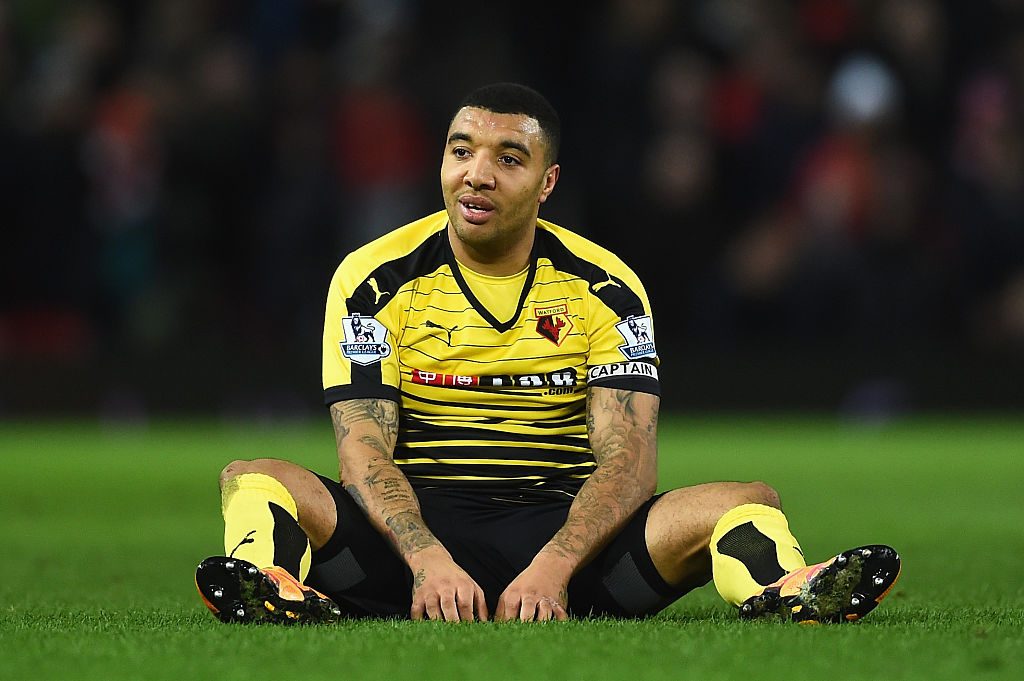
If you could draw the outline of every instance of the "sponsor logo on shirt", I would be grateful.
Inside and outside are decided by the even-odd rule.
[[[632,360],[648,357],[656,357],[657,354],[653,338],[653,323],[650,315],[638,316],[631,315],[625,320],[616,324],[616,328],[625,341],[624,345],[617,347],[627,359]]]
[[[608,286],[612,286],[617,288],[621,288],[621,286],[617,281],[613,280],[611,275],[605,270],[606,280],[595,284],[590,285],[591,291],[595,293]]]
[[[364,317],[357,313],[342,318],[342,326],[345,339],[338,344],[344,356],[354,363],[362,365],[369,365],[380,361],[391,354],[391,347],[387,341],[387,328],[373,317]]]
[[[658,379],[657,367],[647,362],[621,362],[591,367],[587,372],[587,383],[606,378],[629,377],[649,378]]]
[[[386,295],[390,295],[390,291],[381,291],[377,282],[376,278],[372,277],[367,280],[367,282],[375,295],[375,299],[374,303],[375,305],[379,303],[381,298]]]
[[[578,384],[576,369],[571,367],[547,373],[504,375],[459,375],[413,369],[411,377],[413,383],[436,386],[457,387],[539,388],[543,387],[564,388],[572,388]]]
[[[425,326],[429,328],[441,330],[446,333],[446,344],[451,348],[452,340],[452,334],[460,328],[457,325],[449,328],[427,319],[425,322]]]

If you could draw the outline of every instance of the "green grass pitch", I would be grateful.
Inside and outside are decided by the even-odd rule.
[[[1015,679],[1024,678],[1024,419],[916,418],[874,428],[809,417],[662,417],[660,463],[662,489],[710,480],[766,480],[779,490],[792,527],[812,562],[861,543],[891,543],[904,557],[903,575],[890,597],[866,619],[856,624],[807,627],[771,622],[740,622],[709,584],[653,618],[642,622],[584,621],[539,624],[360,622],[321,627],[223,626],[208,614],[193,590],[193,570],[202,557],[221,552],[217,473],[230,458],[287,457],[327,474],[336,471],[329,421],[308,424],[162,423],[127,430],[86,423],[0,424],[0,543],[3,559],[0,586],[0,677],[7,679],[241,679],[389,679]]]

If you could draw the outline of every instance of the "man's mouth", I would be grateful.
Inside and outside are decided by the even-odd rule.
[[[472,224],[481,224],[487,221],[494,212],[495,206],[491,201],[483,197],[477,197],[463,196],[458,201],[460,210],[465,220]]]

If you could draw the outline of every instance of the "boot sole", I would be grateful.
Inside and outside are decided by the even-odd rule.
[[[304,590],[304,601],[297,601],[281,598],[273,581],[253,564],[237,558],[212,557],[203,561],[197,568],[195,579],[197,589],[206,606],[223,622],[248,623],[328,623],[342,619],[342,612],[334,602],[322,597],[311,590]]]

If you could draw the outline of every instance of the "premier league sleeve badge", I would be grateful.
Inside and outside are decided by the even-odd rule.
[[[618,348],[627,359],[632,360],[643,358],[656,357],[657,354],[653,338],[653,328],[652,319],[649,315],[635,316],[630,315],[627,319],[616,324],[616,328],[626,342]]]
[[[364,317],[355,312],[351,316],[347,316],[342,319],[342,325],[345,339],[339,343],[343,355],[352,362],[365,366],[379,362],[391,354],[391,347],[387,340],[387,328],[373,317]]]

